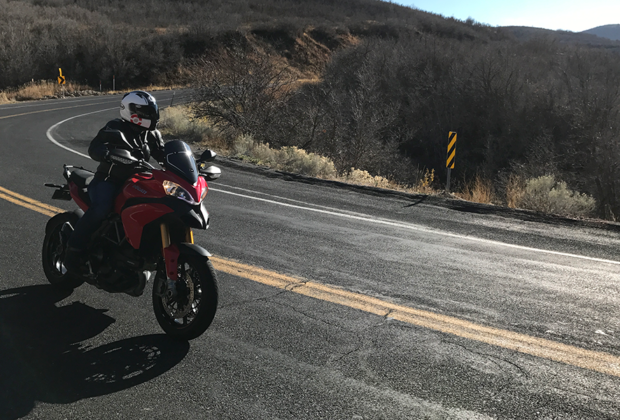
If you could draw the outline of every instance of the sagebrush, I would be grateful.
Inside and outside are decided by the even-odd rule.
[[[518,204],[519,207],[542,212],[570,216],[588,216],[592,214],[596,206],[596,202],[594,198],[586,194],[580,193],[569,189],[564,181],[558,181],[553,175],[547,175],[527,180]]]

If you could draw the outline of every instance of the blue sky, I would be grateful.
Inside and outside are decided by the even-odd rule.
[[[620,24],[620,0],[476,0],[392,0],[393,2],[449,17],[465,20],[470,17],[479,22],[494,26],[529,26],[557,30],[567,30],[577,32],[608,24]]]

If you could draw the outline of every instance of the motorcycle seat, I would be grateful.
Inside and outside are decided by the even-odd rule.
[[[80,189],[87,188],[90,183],[94,177],[94,173],[90,171],[81,169],[75,169],[70,173],[69,179],[75,183]]]

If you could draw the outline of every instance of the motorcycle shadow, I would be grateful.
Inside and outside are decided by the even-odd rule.
[[[48,284],[0,291],[0,420],[12,420],[28,415],[37,401],[55,404],[67,404],[87,398],[114,393],[151,380],[166,372],[184,359],[189,349],[189,343],[173,341],[163,334],[141,336],[93,347],[82,346],[81,342],[98,335],[116,321],[103,311],[78,302],[62,306],[55,306],[72,293],[59,291]]]

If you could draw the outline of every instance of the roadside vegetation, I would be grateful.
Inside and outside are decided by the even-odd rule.
[[[98,94],[93,89],[88,86],[78,84],[71,82],[61,86],[56,83],[44,80],[36,81],[34,80],[16,88],[7,90],[0,92],[0,104],[18,101],[58,98],[66,96],[77,96]]]
[[[452,174],[454,195],[467,200],[583,217],[593,216],[614,220],[620,209],[617,160],[620,153],[620,43],[563,32],[492,28],[469,19],[463,22],[376,0],[309,1],[277,0],[150,1],[148,7],[136,0],[99,2],[91,0],[0,0],[0,102],[59,96],[55,80],[61,67],[66,78],[65,95],[111,90],[114,77],[117,90],[163,86],[190,86],[197,90],[191,110],[168,110],[185,114],[185,122],[174,126],[175,135],[216,146],[231,156],[283,170],[358,183],[434,194],[444,189],[447,132],[458,131],[456,167]]]
[[[226,135],[218,130],[209,120],[193,118],[194,111],[189,106],[178,106],[163,109],[160,128],[165,137],[174,138],[182,138],[198,148],[210,148],[222,155],[269,168],[323,179],[421,194],[438,194],[439,190],[434,187],[434,170],[417,171],[415,182],[408,186],[380,176],[373,176],[369,172],[351,167],[345,174],[339,174],[332,160],[326,157],[311,153],[294,146],[287,146],[277,149],[272,148],[269,144],[255,141],[250,135],[242,134],[232,139],[226,139]],[[590,196],[569,190],[565,182],[555,180],[554,176],[544,176],[523,181],[518,176],[513,175],[506,190],[506,204],[512,208],[520,208],[568,216],[586,217],[591,215],[595,208],[595,200]],[[463,183],[461,190],[454,195],[471,202],[491,204],[500,202],[489,180],[477,175],[471,181]]]
[[[352,168],[344,175],[339,175],[332,160],[326,157],[305,151],[294,146],[275,149],[268,144],[255,141],[250,135],[240,135],[232,139],[225,139],[225,135],[217,129],[208,121],[192,118],[193,112],[189,106],[177,106],[164,109],[161,114],[160,129],[165,138],[181,138],[191,143],[196,147],[202,149],[210,148],[221,155],[273,169],[324,179],[344,182],[360,185],[391,189],[415,193],[432,194],[439,193],[432,186],[434,179],[434,171],[426,170],[418,174],[419,178],[415,184],[411,186],[403,185],[380,176],[373,176],[367,171]]]

